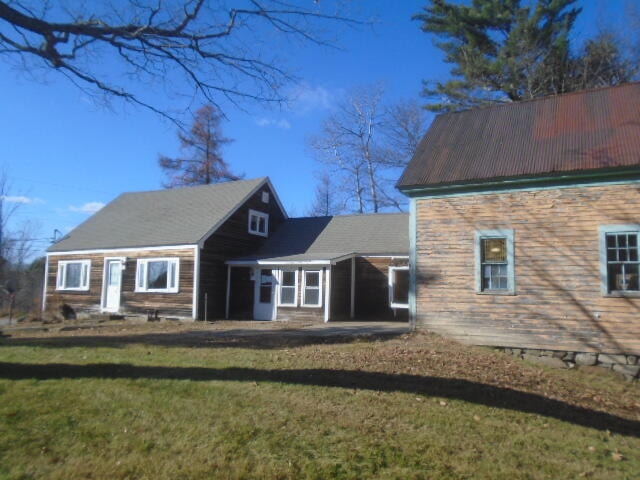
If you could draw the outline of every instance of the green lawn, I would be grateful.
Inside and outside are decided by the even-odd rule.
[[[77,336],[4,338],[0,344],[0,478],[102,479],[255,478],[280,479],[377,478],[570,479],[585,478],[640,479],[640,386],[592,371],[551,371],[487,349],[464,347],[432,336],[420,334],[385,340],[330,343],[246,340],[180,341],[180,331],[174,346],[153,336],[92,338]]]

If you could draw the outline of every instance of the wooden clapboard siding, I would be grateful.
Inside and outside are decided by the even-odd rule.
[[[408,259],[388,257],[357,257],[356,262],[355,314],[357,318],[376,320],[395,320],[406,321],[408,317],[407,309],[397,309],[394,313],[389,304],[389,296],[388,279],[390,266],[407,266]]]
[[[640,298],[619,298],[601,295],[599,227],[603,225],[640,223],[640,185],[627,184],[499,193],[416,200],[416,289],[417,323],[431,330],[475,344],[565,350],[640,353]],[[476,293],[474,244],[476,230],[513,229],[515,237],[515,273],[516,295],[489,295]]]
[[[99,253],[64,255],[50,254],[46,288],[47,292],[47,309],[53,312],[65,303],[78,313],[100,313],[101,304],[105,258],[116,257],[127,257],[126,267],[122,274],[121,303],[120,314],[145,314],[157,311],[159,316],[192,317],[193,294],[194,248],[189,248],[176,249],[121,251],[107,251]],[[135,292],[135,285],[137,260],[147,258],[179,258],[179,291],[175,293]],[[91,260],[89,292],[56,291],[56,281],[59,261],[72,261],[75,260]]]
[[[257,191],[242,205],[205,241],[200,253],[200,291],[198,312],[201,319],[205,316],[204,307],[206,294],[208,311],[206,315],[208,319],[224,319],[226,299],[227,268],[224,262],[232,258],[253,253],[265,242],[266,238],[261,236],[248,233],[249,211],[251,209],[269,214],[268,231],[270,235],[285,219],[284,214],[281,210],[269,185],[265,185]],[[269,201],[266,203],[262,201],[262,192],[269,192]]]

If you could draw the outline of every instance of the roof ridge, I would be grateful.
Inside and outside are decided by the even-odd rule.
[[[146,194],[165,192],[179,192],[189,190],[213,188],[231,184],[246,183],[252,182],[259,183],[268,179],[268,176],[263,176],[252,179],[246,179],[232,180],[207,184],[194,185],[171,188],[161,188],[150,190],[144,190],[123,192],[119,196],[127,195]]]
[[[640,85],[640,81],[632,81],[614,85],[602,86],[573,91],[547,95],[514,101],[508,101],[479,106],[457,111],[447,112],[436,115],[436,117],[441,117],[477,111],[482,111],[490,109],[497,109],[534,102],[549,101],[553,99],[565,98],[570,96],[590,94],[597,91],[610,90],[627,87],[634,85],[638,86]]]

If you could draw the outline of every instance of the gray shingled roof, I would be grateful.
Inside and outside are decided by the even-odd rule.
[[[399,189],[442,184],[456,184],[499,179],[546,175],[604,169],[640,167],[640,83],[629,83],[621,86],[584,91],[491,107],[439,115],[432,124],[398,183]]]
[[[196,244],[221,223],[254,192],[268,181],[267,177],[251,180],[245,180],[221,183],[212,185],[122,194],[48,249],[49,252],[180,245]]]
[[[285,221],[256,254],[238,259],[237,262],[268,261],[279,262],[312,261],[327,261],[352,254],[387,255],[409,255],[409,216],[405,213],[375,214],[324,217],[292,218]]]

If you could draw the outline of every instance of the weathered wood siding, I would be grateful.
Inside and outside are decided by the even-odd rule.
[[[266,238],[261,236],[248,233],[249,211],[251,209],[269,214],[268,233],[271,234],[284,220],[284,214],[280,209],[269,186],[265,185],[254,194],[227,219],[205,242],[200,254],[200,294],[198,312],[199,319],[204,319],[205,293],[207,297],[207,311],[206,315],[208,319],[224,319],[226,299],[227,268],[224,262],[232,258],[253,253],[265,242]],[[262,201],[262,191],[269,192],[269,200],[267,204]]]
[[[99,253],[64,255],[49,254],[48,276],[46,280],[47,310],[57,314],[62,305],[66,304],[78,314],[99,313],[101,308],[103,281],[105,258],[116,257],[127,257],[126,267],[122,274],[121,299],[120,314],[145,314],[156,311],[160,317],[192,317],[193,294],[194,248],[181,249],[137,251],[110,251]],[[137,259],[150,258],[175,258],[179,258],[179,291],[175,293],[159,293],[135,292],[135,286]],[[91,260],[89,291],[56,291],[56,283],[59,261],[72,261],[75,260]]]
[[[630,184],[501,193],[416,200],[416,289],[417,323],[429,329],[473,344],[562,350],[640,353],[640,298],[619,298],[603,296],[600,289],[599,225],[640,224],[640,186]],[[516,295],[492,295],[475,293],[474,262],[475,231],[489,229],[513,229],[515,233],[515,275]]]
[[[408,321],[408,309],[392,309],[389,304],[389,294],[388,279],[390,266],[404,266],[408,265],[408,260],[403,258],[381,257],[357,257],[356,262],[355,315],[357,319],[399,321]]]

